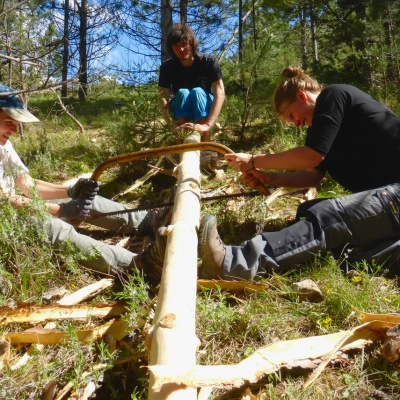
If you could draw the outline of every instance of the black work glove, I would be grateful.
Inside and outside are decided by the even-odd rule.
[[[67,191],[68,196],[74,199],[81,198],[86,199],[93,200],[96,195],[98,194],[100,186],[100,182],[85,178],[80,178],[77,182],[69,187]]]
[[[79,199],[69,201],[69,202],[60,204],[61,207],[59,217],[66,219],[77,219],[84,218],[89,216],[92,201],[88,199],[84,199],[78,198]]]

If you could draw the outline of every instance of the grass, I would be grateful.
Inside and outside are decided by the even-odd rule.
[[[358,275],[348,275],[341,264],[329,255],[300,268],[293,269],[282,275],[269,276],[263,279],[270,289],[261,293],[231,293],[221,290],[204,289],[197,294],[196,332],[202,343],[196,358],[199,364],[226,364],[237,363],[268,343],[336,332],[361,324],[353,307],[367,312],[388,313],[398,311],[400,304],[399,288],[397,279],[386,279],[378,265],[370,274],[363,263],[352,266],[358,271]],[[16,148],[36,178],[57,182],[91,171],[106,158],[118,154],[171,144],[171,136],[162,125],[154,123],[155,109],[150,87],[139,93],[131,88],[99,87],[93,88],[89,102],[81,104],[70,98],[68,104],[73,113],[85,126],[85,134],[80,133],[72,121],[63,116],[55,100],[47,96],[31,98],[30,106],[44,123],[25,127],[23,136],[13,139]],[[104,340],[80,345],[76,338],[76,331],[98,325],[101,321],[56,322],[57,327],[68,332],[69,340],[63,344],[32,349],[31,357],[26,365],[18,369],[4,367],[0,372],[0,399],[39,399],[49,393],[52,384],[59,389],[71,382],[74,392],[81,392],[90,378],[96,386],[96,399],[147,399],[148,388],[147,355],[144,343],[145,331],[136,328],[135,321],[140,316],[150,319],[156,293],[148,291],[141,276],[132,276],[123,285],[117,284],[90,300],[93,304],[118,300],[127,300],[126,319],[132,328],[132,334],[117,344]],[[45,303],[44,294],[51,289],[63,286],[73,291],[100,278],[81,267],[79,254],[68,244],[59,249],[51,248],[36,225],[32,225],[29,208],[18,213],[3,201],[0,219],[0,306],[15,306],[21,302]],[[312,370],[283,369],[247,387],[257,399],[331,400],[336,399],[398,399],[400,395],[398,364],[389,364],[379,353],[379,343],[373,343],[361,351],[350,352],[338,362],[327,367],[314,385],[303,391],[302,387]],[[239,204],[227,201],[202,203],[202,212],[217,215],[219,231],[225,243],[238,244],[260,231],[275,230],[292,223],[295,209],[303,197],[298,193],[279,199],[267,209],[262,197],[246,198]],[[294,130],[283,131],[276,126],[276,132],[249,127],[239,145],[232,132],[235,126],[218,133],[223,143],[232,149],[255,152],[280,151],[302,142],[302,137]],[[149,159],[132,165],[113,168],[102,176],[102,194],[110,198],[147,171]],[[292,293],[292,283],[311,278],[323,292],[323,300],[317,303],[300,302]],[[152,204],[164,197],[159,182],[146,184],[124,201]],[[345,193],[339,185],[327,177],[319,190],[319,197],[335,197]],[[212,400],[243,399],[245,387],[238,389],[213,391]],[[31,346],[11,348],[10,365],[14,364]],[[0,334],[27,329],[28,325],[0,326]],[[34,206],[39,219],[46,217],[39,199]],[[204,178],[203,187],[219,186],[214,181]],[[266,220],[267,212],[277,213],[281,216],[274,220]],[[225,167],[227,177],[236,177],[234,172]]]

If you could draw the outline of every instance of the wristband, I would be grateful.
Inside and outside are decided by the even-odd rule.
[[[252,164],[252,168],[255,169],[254,160],[254,156],[253,154],[251,158]]]

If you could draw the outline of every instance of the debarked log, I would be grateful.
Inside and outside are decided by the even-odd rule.
[[[177,365],[184,365],[188,368],[194,366],[196,362],[196,349],[198,345],[195,334],[195,317],[197,286],[197,249],[198,243],[197,232],[200,216],[200,182],[199,151],[193,151],[182,154],[178,169],[178,178],[171,224],[167,228],[167,243],[162,276],[149,343],[151,344],[149,364],[164,365],[167,369]],[[152,389],[152,374],[150,374],[149,400],[197,400],[197,390],[188,387],[171,384],[163,386],[156,393]],[[196,131],[186,138],[185,143],[195,143],[200,141],[200,136]]]
[[[234,365],[222,365],[206,366],[196,365],[190,368],[178,365],[150,365],[149,368],[154,378],[152,389],[157,392],[163,385],[171,384],[188,386],[193,388],[206,387],[224,388],[229,387],[239,387],[245,384],[258,382],[264,375],[273,373],[284,367],[289,368],[299,367],[317,370],[303,386],[309,386],[318,376],[322,369],[317,367],[327,365],[335,356],[338,352],[362,348],[368,343],[380,339],[389,328],[398,324],[385,321],[372,321],[349,330],[331,334],[277,342],[259,349],[246,359]]]

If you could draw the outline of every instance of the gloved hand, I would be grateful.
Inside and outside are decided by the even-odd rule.
[[[60,204],[61,207],[59,217],[66,219],[77,219],[84,218],[89,216],[92,201],[88,199],[77,198],[79,199],[69,201],[69,202]]]
[[[87,178],[80,178],[77,182],[69,187],[67,191],[68,196],[74,199],[81,198],[86,199],[93,200],[96,195],[98,194],[101,183]]]

